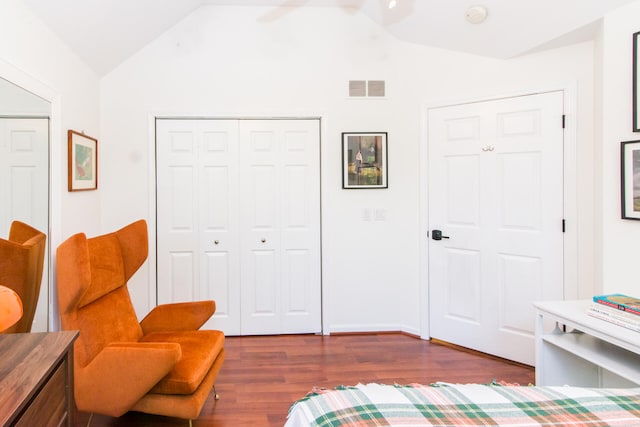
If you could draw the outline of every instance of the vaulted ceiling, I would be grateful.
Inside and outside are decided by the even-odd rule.
[[[385,28],[398,39],[414,43],[498,58],[510,58],[530,52],[593,39],[600,18],[608,12],[633,0],[458,0],[397,0],[396,8],[388,9],[389,0],[23,0],[44,23],[48,26],[100,75],[105,75],[119,64],[200,6],[257,6],[265,8],[264,19],[275,21],[285,15],[294,15],[298,7],[339,7],[351,13],[362,13]],[[483,5],[488,11],[487,19],[482,24],[473,24],[465,21],[465,13],[471,5]]]

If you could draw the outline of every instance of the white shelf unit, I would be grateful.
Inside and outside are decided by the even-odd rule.
[[[551,301],[534,303],[537,312],[536,325],[536,385],[551,386],[567,385],[589,387],[637,387],[640,383],[640,333],[625,328],[588,315],[587,311],[592,303],[589,299],[576,301]]]

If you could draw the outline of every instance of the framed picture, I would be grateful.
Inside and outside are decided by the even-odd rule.
[[[342,181],[344,189],[365,189],[388,188],[387,143],[387,132],[344,132],[342,135]]]
[[[639,106],[640,98],[639,94],[640,86],[639,75],[640,71],[638,62],[640,54],[639,52],[640,46],[639,40],[640,36],[640,32],[633,33],[633,75],[632,79],[633,103],[633,132],[640,132],[640,110]]]
[[[627,219],[640,220],[640,141],[627,141],[621,143],[621,211],[623,219]]]
[[[68,191],[77,191],[96,190],[98,183],[98,140],[88,136],[80,132],[68,130]]]

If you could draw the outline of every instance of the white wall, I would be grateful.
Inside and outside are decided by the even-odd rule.
[[[51,104],[43,99],[4,79],[0,79],[0,115],[23,116],[49,116],[51,111]]]
[[[637,275],[638,247],[640,240],[640,221],[621,220],[620,145],[621,141],[640,140],[640,134],[632,132],[632,34],[640,30],[640,1],[636,1],[609,14],[605,17],[599,41],[602,58],[601,76],[598,80],[598,89],[601,93],[602,107],[596,121],[598,125],[598,134],[596,138],[598,148],[597,169],[602,178],[597,197],[598,215],[598,227],[596,232],[599,237],[597,246],[600,253],[597,288],[599,292],[608,293],[620,292],[636,296],[640,295],[640,281]]]
[[[52,175],[50,232],[48,238],[53,253],[60,242],[71,234],[82,231],[92,234],[99,234],[101,219],[100,196],[99,192],[67,193],[67,173],[66,164],[67,142],[66,129],[84,130],[90,135],[99,136],[98,103],[99,89],[97,76],[82,62],[18,0],[3,0],[0,4],[0,77],[15,83],[51,102],[51,171]],[[55,303],[55,291],[52,298]],[[49,326],[55,328],[55,323]]]
[[[399,330],[419,334],[421,310],[420,240],[426,238],[420,227],[420,161],[422,137],[422,113],[424,106],[573,84],[577,89],[577,111],[579,147],[576,195],[581,216],[572,220],[578,221],[582,287],[589,288],[593,274],[593,198],[592,194],[593,138],[593,43],[586,43],[512,60],[496,60],[399,42],[363,15],[348,14],[338,8],[300,8],[271,22],[263,19],[269,8],[204,6],[107,75],[101,82],[101,202],[110,212],[102,217],[103,229],[114,229],[139,218],[154,218],[150,206],[153,188],[149,181],[151,160],[149,118],[154,115],[235,116],[322,116],[323,256],[323,279],[326,332],[344,331]],[[344,131],[389,131],[389,188],[385,190],[341,190],[341,158],[340,135]],[[346,99],[348,79],[385,79],[388,83],[388,100],[370,101]],[[150,307],[152,277],[147,266],[134,280],[132,292],[139,313],[144,314]],[[385,209],[387,221],[362,221],[363,209]]]
[[[49,93],[59,105],[58,118],[60,125],[57,134],[52,136],[52,151],[56,151],[61,164],[51,165],[60,175],[60,184],[64,192],[60,195],[61,215],[61,230],[64,237],[81,230],[88,233],[99,232],[100,218],[100,200],[98,192],[87,192],[83,194],[66,193],[66,167],[67,129],[85,130],[87,134],[98,136],[99,127],[98,112],[99,105],[98,98],[99,94],[98,77],[53,33],[18,0],[4,0],[0,5],[0,58],[5,64],[6,74],[20,74],[27,81],[33,81],[34,85]],[[53,188],[54,195],[61,188]],[[0,77],[12,79],[0,73]]]

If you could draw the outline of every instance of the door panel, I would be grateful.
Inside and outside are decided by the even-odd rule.
[[[463,156],[450,155],[444,158],[447,166],[444,187],[450,189],[447,196],[446,214],[448,223],[467,226],[477,226],[479,222],[479,196],[480,190],[479,186],[480,182],[479,177],[480,173],[479,160],[478,156],[463,155]]]
[[[481,302],[480,298],[481,294],[480,279],[481,275],[480,260],[480,255],[479,251],[455,249],[451,248],[446,251],[446,256],[448,268],[446,272],[447,276],[444,279],[449,285],[446,303],[448,315],[468,322],[479,323],[481,314],[480,307]]]
[[[450,239],[429,242],[430,329],[432,337],[532,365],[534,358],[533,344],[534,322],[533,301],[563,298],[563,237],[562,233],[563,203],[563,132],[562,128],[563,92],[547,93],[432,109],[428,116],[429,138],[429,221],[431,229],[438,229]]]
[[[232,120],[158,120],[156,133],[157,171],[157,265],[158,272],[157,293],[159,303],[181,302],[202,299],[215,299],[217,308],[215,315],[202,327],[220,329],[229,334],[240,334],[239,261],[237,236],[238,230],[238,202],[237,171],[238,154],[237,137],[237,122]]]
[[[241,275],[242,287],[242,334],[278,333],[281,321],[279,310],[279,288],[277,284],[280,274],[277,256],[280,250],[278,206],[279,162],[279,147],[277,143],[278,135],[268,122],[244,122],[240,122],[240,158],[242,159],[240,167],[240,190],[242,194],[241,221],[243,228],[241,239],[242,253],[241,257],[242,271]]]
[[[191,283],[194,283],[194,268],[195,266],[194,253],[190,251],[178,252],[180,251],[172,251],[170,255],[170,269],[169,271],[171,284],[175,284],[171,288],[170,300],[183,302],[195,300],[194,289]]]
[[[507,255],[499,255],[500,268],[499,272],[501,295],[502,295],[500,327],[505,330],[520,333],[529,334],[531,327],[528,321],[534,313],[530,302],[538,299],[539,291],[539,285],[541,281],[541,265],[540,258],[534,257]]]
[[[216,313],[202,328],[221,329],[228,334],[239,334],[241,330],[240,315],[240,260],[238,252],[239,248],[237,237],[239,231],[238,206],[238,136],[237,123],[233,120],[199,120],[198,124],[202,137],[200,155],[202,177],[200,181],[199,199],[201,203],[199,210],[199,219],[200,231],[196,239],[199,245],[202,258],[199,269],[201,274],[200,287],[201,298],[216,300]]]
[[[9,209],[0,214],[0,219],[5,238],[8,234],[10,225],[13,220],[19,220],[35,227],[40,230],[48,230],[48,119],[6,118],[0,118],[0,171],[3,175],[0,179],[0,200],[9,201],[8,205]]]
[[[45,118],[0,118],[0,200],[2,208],[0,212],[0,232],[3,238],[7,238],[12,220],[18,220],[30,225],[46,233],[49,228],[49,120]],[[32,329],[35,332],[48,330],[49,286],[49,247],[47,243],[45,251],[42,282]]]
[[[242,263],[243,334],[320,332],[320,251],[319,228],[320,220],[319,187],[319,130],[317,121],[299,120],[252,120],[240,122],[240,135],[242,155],[241,189],[244,205],[252,205],[251,209],[242,209],[243,223],[247,225],[247,231],[243,234],[242,253],[250,251],[255,254]],[[265,310],[258,312],[255,308],[263,306],[255,302],[245,306],[245,302],[266,295],[261,289],[268,289],[277,295],[272,311]],[[274,255],[274,264],[257,264],[257,252],[265,257],[267,253]],[[254,218],[248,216],[251,211],[257,212]]]
[[[216,318],[224,319],[228,320],[230,315],[233,314],[232,305],[232,289],[230,289],[230,278],[233,273],[230,269],[231,263],[231,257],[229,253],[220,249],[216,251],[208,251],[203,255],[205,270],[204,274],[207,279],[204,283],[204,288],[201,293],[203,299],[212,299],[216,301]]]
[[[285,143],[282,155],[283,180],[282,189],[282,273],[282,333],[321,332],[321,325],[320,214],[320,140],[319,121],[298,121],[289,123],[281,129]]]
[[[502,219],[502,227],[507,228],[524,230],[539,231],[541,227],[541,215],[540,172],[540,153],[518,153],[499,155],[499,170],[501,185],[502,200],[509,201],[508,209],[503,212]]]
[[[277,278],[277,273],[276,268],[277,264],[275,251],[271,250],[254,250],[252,253],[253,262],[247,267],[255,272],[251,286],[245,287],[249,292],[243,294],[243,313],[256,318],[263,322],[268,321],[265,317],[278,321],[278,309],[277,304],[278,290],[276,282]]]

